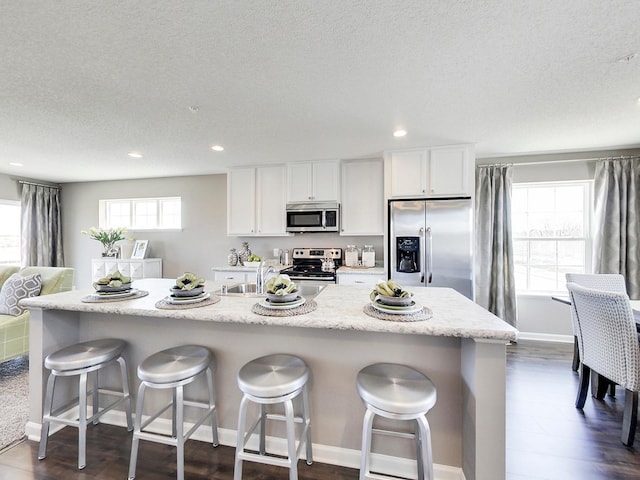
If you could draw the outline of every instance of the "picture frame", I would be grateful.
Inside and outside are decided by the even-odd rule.
[[[133,251],[131,255],[131,259],[144,259],[146,255],[148,248],[148,240],[136,240],[134,246]]]

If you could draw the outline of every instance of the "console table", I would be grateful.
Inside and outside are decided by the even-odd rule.
[[[92,281],[95,281],[106,276],[113,273],[117,270],[125,276],[129,276],[134,280],[145,278],[162,278],[162,258],[134,259],[125,259],[106,257],[100,258],[92,259]]]

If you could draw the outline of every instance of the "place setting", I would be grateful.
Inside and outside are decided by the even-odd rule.
[[[291,281],[287,275],[279,275],[269,279],[265,284],[266,297],[253,305],[252,312],[259,315],[270,316],[291,316],[304,314],[313,311],[318,307],[314,300],[308,300],[301,296],[295,283]]]
[[[131,278],[122,274],[118,270],[114,273],[106,276],[93,283],[95,292],[82,298],[81,301],[85,303],[95,303],[114,302],[139,298],[148,295],[147,291],[136,289],[132,287]]]
[[[170,294],[155,303],[155,307],[159,309],[172,310],[198,308],[218,303],[221,299],[220,297],[204,290],[205,280],[190,272],[186,272],[176,279],[175,285],[169,289]]]
[[[372,317],[382,320],[404,322],[420,321],[430,319],[434,313],[427,307],[416,303],[413,297],[413,293],[408,291],[398,283],[392,280],[378,282],[370,294],[370,303],[364,306],[364,313]]]

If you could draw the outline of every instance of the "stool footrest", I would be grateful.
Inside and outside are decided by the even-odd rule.
[[[376,429],[375,428],[371,430],[373,434],[377,434],[382,435],[395,437],[409,439],[415,439],[415,434],[413,433],[404,432],[390,431],[392,430]]]

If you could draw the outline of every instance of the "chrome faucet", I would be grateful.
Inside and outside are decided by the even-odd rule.
[[[274,266],[268,266],[265,272],[265,263],[263,259],[260,263],[257,269],[256,282],[256,293],[260,294],[264,294],[265,290],[264,286],[266,278],[269,273],[274,273],[275,271]]]

